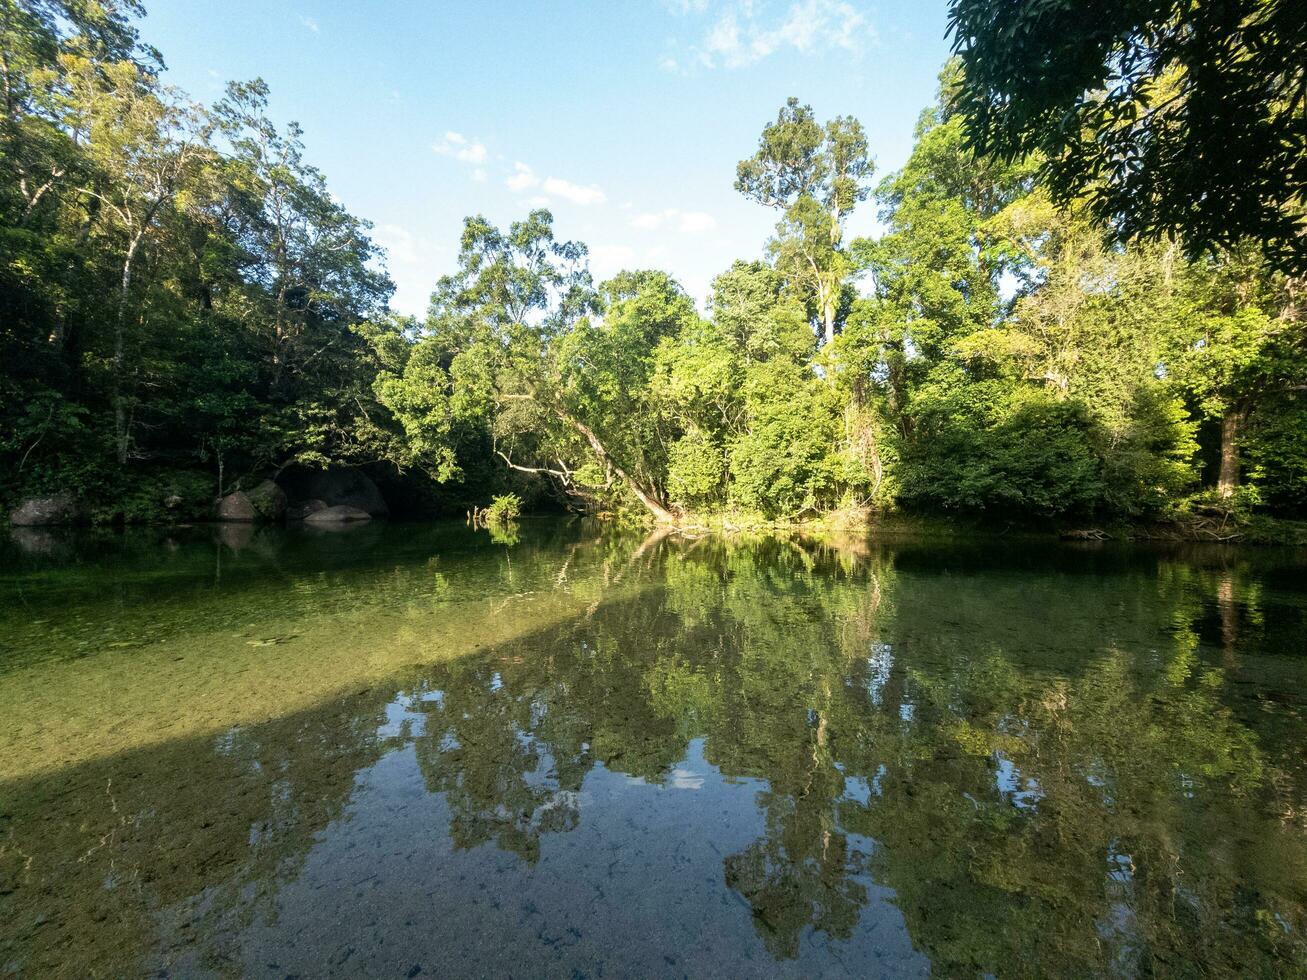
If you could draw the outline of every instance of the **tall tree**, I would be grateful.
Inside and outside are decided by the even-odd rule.
[[[1219,425],[1218,498],[1227,503],[1234,499],[1243,481],[1243,451],[1251,430],[1267,421],[1267,410],[1288,410],[1307,388],[1307,318],[1300,308],[1296,281],[1272,274],[1257,249],[1245,249],[1197,264],[1188,271],[1188,314],[1176,330],[1176,347],[1166,366],[1195,399],[1199,414]],[[1307,445],[1307,432],[1300,431],[1293,437],[1299,446]]]
[[[826,343],[833,341],[842,288],[852,268],[843,248],[844,220],[870,192],[868,182],[875,169],[862,126],[854,117],[836,117],[823,126],[816,121],[812,109],[791,96],[774,121],[764,127],[756,154],[738,164],[735,188],[750,199],[783,212],[772,247],[779,266],[794,282],[803,284],[814,299]]]
[[[97,201],[115,230],[119,260],[118,294],[115,307],[111,376],[117,463],[127,465],[131,441],[131,387],[128,375],[127,325],[132,299],[133,278],[140,250],[151,238],[193,174],[200,157],[207,152],[210,127],[205,112],[185,102],[178,93],[160,86],[135,63],[127,60],[108,63],[70,53],[63,57],[77,129],[86,134],[85,152],[91,169],[90,179],[78,192]]]

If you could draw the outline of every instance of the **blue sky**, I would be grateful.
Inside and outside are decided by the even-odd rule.
[[[862,3],[855,0],[467,0],[153,0],[141,31],[168,61],[168,80],[205,103],[218,98],[226,80],[263,77],[271,86],[273,118],[303,124],[309,159],[324,171],[332,190],[351,211],[372,221],[398,288],[393,305],[402,312],[422,314],[436,279],[453,267],[462,217],[476,212],[503,224],[542,204],[554,211],[556,234],[588,244],[592,269],[600,278],[626,266],[666,268],[702,301],[712,277],[738,258],[760,257],[776,215],[742,198],[732,187],[736,162],[752,153],[761,129],[790,94],[812,104],[819,118],[852,113],[865,125],[881,175],[906,160],[917,115],[933,96],[936,74],[947,54],[945,0]],[[850,223],[851,233],[868,233],[876,227],[870,202]]]

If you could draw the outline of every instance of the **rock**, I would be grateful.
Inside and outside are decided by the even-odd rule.
[[[217,507],[216,517],[219,521],[232,522],[254,522],[258,517],[258,513],[253,503],[248,495],[240,490],[222,498]]]
[[[304,518],[306,524],[329,524],[358,522],[371,520],[372,515],[360,508],[343,505],[338,505],[319,510]]]
[[[1107,539],[1107,535],[1100,529],[1091,528],[1089,529],[1070,529],[1062,531],[1060,536],[1062,540],[1087,541],[1101,541]]]
[[[284,491],[274,482],[270,480],[265,480],[246,493],[258,516],[261,520],[273,522],[282,520],[287,509],[287,497]]]
[[[25,527],[70,524],[75,523],[78,517],[76,505],[69,495],[57,494],[52,496],[26,499],[10,516],[10,522],[15,526]]]
[[[375,483],[359,470],[342,467],[331,467],[325,470],[308,473],[302,480],[303,492],[296,495],[302,499],[317,499],[323,501],[328,507],[347,506],[362,510],[374,517],[383,517],[388,515],[388,507]]]
[[[295,507],[288,509],[286,515],[289,520],[303,521],[310,515],[322,510],[326,510],[328,506],[324,501],[317,499],[311,499]]]

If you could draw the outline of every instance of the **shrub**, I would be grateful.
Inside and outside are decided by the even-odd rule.
[[[484,512],[484,518],[487,525],[501,527],[518,519],[521,512],[522,500],[516,493],[511,493],[503,495],[496,496]]]

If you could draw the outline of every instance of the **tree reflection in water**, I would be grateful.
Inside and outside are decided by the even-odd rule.
[[[451,662],[418,664],[383,684],[217,738],[176,741],[4,785],[0,953],[7,969],[118,973],[151,966],[239,972],[294,904],[288,891],[316,874],[332,841],[373,839],[400,850],[410,842],[363,803],[366,789],[411,757],[420,778],[425,836],[450,848],[445,870],[508,903],[508,875],[524,889],[545,876],[604,894],[667,890],[675,876],[696,874],[676,848],[634,828],[658,825],[699,843],[730,839],[699,909],[734,955],[748,952],[732,924],[744,910],[772,968],[834,969],[871,960],[893,931],[940,975],[1295,974],[1307,968],[1307,773],[1303,765],[1304,595],[1286,574],[1216,552],[1196,557],[1125,551],[895,544],[848,549],[789,540],[532,538],[531,530],[468,559],[535,590],[567,589],[586,599],[574,616]],[[565,955],[543,931],[502,937],[519,965],[601,969],[603,951],[628,939],[591,935]],[[614,857],[605,875],[560,846],[573,835],[590,847],[642,853],[652,876],[642,884]],[[631,940],[623,966],[661,974],[695,967],[651,960],[657,940]],[[387,570],[388,587],[402,592],[426,574],[417,563]],[[601,913],[575,904],[561,917],[579,934]],[[452,969],[466,950],[428,951],[428,968]],[[349,966],[300,947],[297,961],[349,973]],[[417,632],[439,608],[408,616],[402,629]],[[631,912],[642,923],[679,912],[667,907]],[[372,955],[385,951],[389,928],[382,914]],[[457,900],[463,885],[445,877],[440,895]]]

